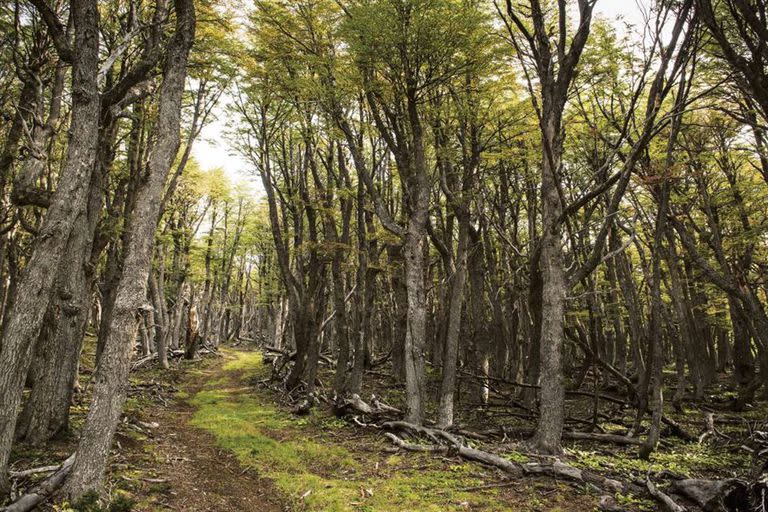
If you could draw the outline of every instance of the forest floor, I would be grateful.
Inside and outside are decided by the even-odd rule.
[[[263,364],[260,352],[224,350],[221,358],[208,358],[199,366],[178,374],[166,407],[150,395],[133,397],[127,423],[142,426],[143,433],[128,428],[121,437],[121,456],[127,460],[125,469],[113,462],[112,482],[136,501],[135,510],[233,511],[449,511],[453,510],[586,511],[595,509],[599,495],[551,479],[510,481],[503,473],[457,459],[420,454],[397,453],[380,433],[361,429],[335,417],[329,410],[317,407],[311,415],[298,418],[279,402],[274,392],[251,384],[269,376],[269,368]]]
[[[257,384],[269,377],[271,368],[263,362],[261,352],[225,349],[218,354],[195,362],[175,361],[170,371],[146,366],[132,373],[129,397],[118,433],[106,486],[114,508],[58,505],[54,510],[76,510],[87,512],[131,510],[142,511],[429,511],[472,510],[495,511],[596,511],[601,492],[585,485],[545,478],[510,479],[505,473],[453,457],[398,452],[377,430],[358,427],[334,416],[330,406],[315,407],[309,416],[295,417],[277,392]],[[652,462],[638,461],[629,450],[615,446],[570,442],[567,455],[567,463],[628,479],[662,468],[696,476],[736,474],[747,461],[735,450],[724,450],[708,444],[665,444]],[[15,468],[27,468],[52,463],[50,446],[46,452],[29,449],[15,455]],[[623,510],[656,510],[658,505],[635,495],[618,495],[616,499]],[[494,444],[494,451],[520,463],[530,459],[514,442]],[[73,431],[77,431],[87,404],[88,385],[74,410]],[[63,459],[74,449],[74,435],[56,444],[53,452]],[[397,405],[397,390],[380,381],[375,391]],[[701,419],[689,417],[690,425]],[[117,507],[130,502],[132,507]]]

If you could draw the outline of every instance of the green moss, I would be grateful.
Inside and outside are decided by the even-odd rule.
[[[722,472],[724,468],[733,468],[744,467],[748,462],[745,455],[739,451],[727,452],[715,452],[705,444],[685,444],[654,452],[649,460],[640,460],[634,452],[623,453],[603,454],[589,451],[571,450],[571,454],[575,456],[575,464],[583,468],[596,470],[611,471],[628,476],[666,469],[679,473],[696,476],[710,472]]]
[[[514,451],[509,453],[505,454],[507,459],[511,460],[511,461],[523,464],[529,462],[530,458],[527,455]]]
[[[231,352],[230,350],[229,354],[234,354],[235,357],[226,362],[223,367],[223,370],[227,371],[240,370],[253,370],[259,368],[262,362],[262,354],[259,352]]]
[[[627,508],[631,507],[633,509],[647,511],[655,510],[656,506],[655,502],[645,499],[639,498],[631,493],[623,494],[619,492],[616,496],[617,503],[621,506]]]
[[[490,510],[510,510],[501,502],[498,490],[463,490],[483,483],[475,474],[477,467],[470,464],[458,464],[446,467],[428,456],[410,455],[379,456],[366,458],[336,441],[322,437],[332,428],[340,429],[345,427],[344,423],[323,412],[315,412],[306,418],[298,419],[269,404],[267,398],[245,392],[236,380],[238,372],[248,371],[249,376],[264,371],[259,354],[236,352],[227,356],[233,358],[224,365],[225,376],[223,389],[218,382],[208,382],[190,402],[197,408],[192,424],[211,432],[222,447],[234,453],[243,466],[256,469],[261,476],[272,479],[278,488],[297,503],[312,511],[397,511],[404,510],[437,511],[465,510],[469,507],[478,507]]]

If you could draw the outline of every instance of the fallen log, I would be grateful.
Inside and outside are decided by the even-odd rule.
[[[642,440],[638,438],[613,434],[596,433],[592,433],[573,431],[563,431],[563,437],[565,438],[575,440],[583,440],[605,442],[610,442],[618,444],[631,445],[637,445],[639,446],[643,444]]]
[[[701,479],[682,479],[672,484],[675,491],[689,499],[708,512],[722,512],[738,510],[737,506],[748,502],[749,487],[747,483],[738,479],[715,480]]]
[[[407,451],[418,452],[425,452],[445,454],[454,453],[466,459],[482,463],[502,470],[514,476],[522,476],[523,470],[519,464],[490,453],[470,448],[463,445],[451,446],[436,444],[418,444],[406,442],[391,432],[386,432],[384,435],[400,448]]]
[[[466,446],[459,437],[442,430],[416,425],[402,421],[393,421],[382,424],[382,428],[389,430],[399,430],[429,438],[433,444],[423,445],[407,443],[389,431],[387,437],[400,447],[409,451],[433,452],[455,454],[465,459],[485,464],[502,470],[514,476],[546,476],[565,479],[585,483],[590,483],[613,492],[624,492],[629,487],[622,482],[604,477],[595,473],[570,466],[557,460],[552,463],[531,463],[521,464],[492,453]],[[441,439],[448,442],[450,446],[440,445]]]
[[[15,501],[0,510],[0,512],[27,512],[33,509],[51,497],[63,484],[66,477],[71,469],[75,459],[74,453],[62,463],[53,475],[42,481],[28,492],[20,497]]]
[[[523,464],[523,470],[526,475],[536,475],[547,476],[580,482],[593,484],[601,488],[609,490],[613,492],[624,492],[628,489],[627,485],[617,480],[611,479],[589,471],[579,469],[561,462],[562,461],[556,460],[552,463],[529,463]]]

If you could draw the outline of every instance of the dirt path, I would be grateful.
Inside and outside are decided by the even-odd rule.
[[[377,433],[349,425],[320,407],[309,416],[297,419],[276,402],[272,391],[248,385],[250,381],[263,379],[269,372],[255,352],[224,351],[224,356],[174,370],[136,375],[135,388],[162,389],[158,392],[133,393],[137,407],[127,413],[128,423],[121,428],[119,454],[114,463],[110,480],[137,500],[134,510],[145,511],[348,511],[352,512],[449,511],[593,511],[598,496],[556,481],[529,479],[514,481],[498,471],[453,458],[398,452]]]
[[[146,424],[157,423],[157,427],[144,428],[153,435],[141,443],[131,443],[126,455],[129,459],[136,457],[152,464],[146,473],[150,476],[142,476],[137,479],[145,484],[146,499],[139,502],[134,510],[145,511],[174,510],[181,511],[225,511],[272,512],[292,510],[270,480],[261,478],[252,470],[244,469],[232,453],[217,446],[214,436],[205,431],[190,424],[195,410],[186,397],[193,397],[201,388],[204,383],[216,379],[220,372],[225,359],[206,363],[207,369],[196,371],[191,375],[181,375],[177,385],[182,393],[164,395],[166,406],[162,403],[142,408],[140,418]]]

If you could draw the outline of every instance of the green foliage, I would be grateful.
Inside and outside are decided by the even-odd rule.
[[[619,505],[623,507],[628,507],[645,511],[651,511],[656,509],[656,503],[650,500],[641,498],[631,493],[618,493],[616,496],[616,500]]]
[[[363,70],[373,72],[394,86],[400,94],[405,94],[408,87],[420,92],[467,70],[482,55],[488,32],[482,30],[487,24],[488,20],[484,13],[473,3],[459,0],[368,0],[352,6],[343,26],[342,31],[358,64]]]
[[[620,474],[625,477],[633,477],[645,475],[649,471],[669,470],[681,474],[694,476],[718,473],[722,476],[722,472],[729,468],[747,467],[749,461],[746,455],[738,451],[725,452],[714,449],[705,444],[683,444],[670,447],[665,447],[653,453],[650,460],[640,460],[634,452],[602,453],[575,449],[570,451],[575,457],[575,464],[581,467],[598,471],[607,471]]]

